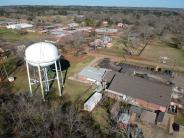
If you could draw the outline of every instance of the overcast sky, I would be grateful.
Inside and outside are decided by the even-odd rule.
[[[160,7],[177,8],[184,8],[184,0],[0,0],[0,4],[1,6],[8,5],[74,5],[91,6],[113,6],[138,7]]]

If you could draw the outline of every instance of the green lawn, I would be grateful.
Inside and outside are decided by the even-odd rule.
[[[167,57],[171,59],[169,61],[168,59],[168,64],[171,66],[175,65],[174,64],[174,60],[176,60],[176,65],[180,66],[184,66],[184,51],[182,51],[182,50],[170,47],[165,43],[158,40],[154,40],[156,41],[153,41],[151,45],[146,47],[146,48],[141,55],[141,57],[143,57],[149,60],[155,61],[156,62],[160,62],[160,57]]]
[[[67,100],[73,101],[73,102],[79,99],[84,102],[92,93],[94,89],[94,87],[91,88],[89,85],[85,85],[85,84],[73,81],[67,79],[65,83],[64,92],[65,97],[69,98]],[[25,69],[21,71],[20,71],[15,74],[16,79],[14,83],[13,84],[13,91],[16,92],[22,92],[29,91],[27,76],[27,73]],[[53,90],[56,94],[57,96],[58,89],[57,85],[58,85],[56,81],[55,81],[51,90]],[[40,89],[39,87],[38,91]]]
[[[72,62],[69,58],[68,60],[70,61],[70,69],[69,67],[67,76],[71,76],[78,72],[93,60],[96,59],[92,56],[88,56],[87,58],[83,59],[80,61],[72,60]],[[76,59],[79,57],[75,57]]]
[[[16,92],[20,92],[18,91],[24,92],[25,91],[29,91],[28,81],[27,76],[26,67],[22,67],[21,69],[19,68],[15,71],[17,72],[15,72],[11,75],[17,78],[16,79],[13,83],[13,91]]]
[[[89,89],[90,87],[89,85],[85,85],[85,84],[73,81],[67,79],[65,85],[65,94],[69,96],[72,101],[74,101],[80,98],[81,100],[81,97],[84,102],[92,93],[93,92],[93,88]],[[90,56],[87,57],[81,61],[82,60],[71,60],[70,63],[70,68],[68,69],[67,78],[74,75],[76,73],[77,73],[86,66],[93,60],[94,60],[94,57]],[[74,57],[77,58],[79,57]]]
[[[35,33],[31,33],[21,34],[17,31],[16,30],[4,29],[0,29],[0,35],[1,39],[2,39],[12,42],[22,41],[33,40],[40,40],[41,36]]]
[[[69,100],[73,101],[73,102],[77,100],[80,100],[85,101],[85,99],[86,99],[92,94],[93,90],[92,88],[91,90],[89,85],[87,85],[77,82],[69,80],[67,80],[65,84],[65,86],[64,93],[67,98],[69,98]]]

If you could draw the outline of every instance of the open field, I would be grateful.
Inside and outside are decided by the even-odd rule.
[[[64,93],[65,97],[66,95],[68,99],[69,97],[69,101],[70,100],[74,102],[75,101],[79,101],[80,103],[85,101],[94,91],[94,87],[88,86],[90,85],[85,85],[81,83],[69,80],[67,80],[65,84]]]
[[[13,91],[16,92],[24,92],[29,91],[29,89],[27,75],[26,67],[23,65],[22,67],[17,69],[16,72],[15,72],[12,74],[10,75],[16,77],[16,79],[13,83]]]
[[[79,83],[79,82],[72,81],[67,79],[65,85],[64,93],[70,97],[72,101],[76,101],[74,100],[80,99],[84,96],[85,97],[87,98],[82,99],[84,101],[91,95],[94,89],[92,88],[91,87],[91,86]],[[65,55],[66,59],[70,61],[70,68],[68,69],[67,78],[70,76],[71,76],[78,72],[83,68],[89,64],[94,58],[95,57],[89,56],[75,57],[72,55]],[[87,97],[86,95],[87,93]]]
[[[160,57],[168,57],[169,59],[167,64],[171,66],[175,65],[174,64],[178,66],[184,66],[184,51],[182,51],[182,50],[170,47],[165,43],[158,40],[156,40],[149,46],[147,46],[141,55],[141,57],[142,57],[148,60],[152,60],[151,61],[160,63]],[[176,60],[176,64],[174,63]]]
[[[17,31],[13,30],[5,29],[0,29],[0,38],[7,41],[12,42],[22,41],[26,41],[30,40],[28,41],[35,40],[33,41],[37,40],[39,40],[44,36],[41,36],[35,33],[30,33],[22,34]]]
[[[71,76],[78,72],[83,68],[95,58],[92,56],[81,56],[77,57],[72,55],[65,55],[65,57],[68,61],[69,59],[70,64],[70,68],[68,70],[67,77]]]

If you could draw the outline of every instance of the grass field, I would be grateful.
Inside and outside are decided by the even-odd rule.
[[[65,84],[65,86],[64,93],[67,98],[69,98],[68,100],[72,101],[72,102],[76,101],[80,102],[80,103],[85,101],[93,92],[94,91],[94,87],[77,82],[69,80],[67,80]]]
[[[78,72],[83,68],[95,58],[92,56],[87,56],[77,57],[72,55],[68,55],[67,54],[66,59],[69,60],[70,64],[70,69],[69,67],[67,76],[71,76],[75,74],[77,72]]]
[[[65,90],[64,90],[66,95],[68,95],[70,97],[72,101],[75,101],[77,99],[82,98],[84,95],[84,99],[82,100],[85,100],[85,96],[87,99],[91,94],[93,91],[93,89],[87,90],[91,87],[88,85],[82,84],[78,82],[72,81],[67,79],[65,85]],[[94,57],[90,56],[76,57],[69,55],[70,56],[66,56],[66,60],[67,58],[70,62],[70,68],[68,70],[67,77],[71,76],[78,72],[82,69],[94,59]],[[83,96],[81,97],[81,93]],[[86,95],[87,92],[87,97]]]
[[[25,67],[21,67],[21,69],[19,68],[15,71],[17,72],[15,72],[10,75],[16,77],[16,79],[13,83],[13,92],[20,92],[18,91],[23,92],[29,91],[28,81],[27,76],[26,67],[24,66]]]
[[[155,40],[155,41],[151,43],[151,45],[146,47],[146,48],[141,55],[141,57],[145,58],[146,59],[151,60],[155,62],[160,62],[160,57],[167,57],[171,60],[168,60],[168,65],[172,66],[174,65],[174,61],[176,61],[176,65],[179,66],[184,66],[184,51],[182,51],[182,50],[170,47],[165,43],[158,40]]]
[[[31,33],[21,34],[17,31],[16,30],[4,29],[0,29],[0,35],[1,39],[6,40],[12,42],[22,41],[33,40],[39,40],[42,36],[39,35],[35,33]]]

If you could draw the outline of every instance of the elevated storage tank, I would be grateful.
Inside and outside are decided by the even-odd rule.
[[[43,42],[39,42],[29,46],[25,51],[25,58],[27,70],[28,79],[29,83],[30,93],[32,96],[32,85],[36,85],[41,87],[42,97],[44,101],[45,99],[45,93],[49,92],[50,90],[50,83],[55,80],[57,80],[58,84],[59,94],[60,97],[61,95],[61,83],[63,88],[63,78],[62,74],[61,63],[59,62],[60,58],[60,55],[58,50],[57,47],[50,43]],[[55,75],[51,77],[48,74],[50,70],[51,72],[50,65],[54,66],[55,69],[54,74]],[[49,74],[52,74],[53,72],[52,73]],[[37,77],[38,75],[38,79]]]
[[[60,57],[57,47],[50,43],[43,42],[40,42],[33,44],[28,47],[25,51],[25,60],[30,64],[33,66],[37,66],[40,65],[41,67],[48,66],[52,64],[57,60],[60,58]]]

